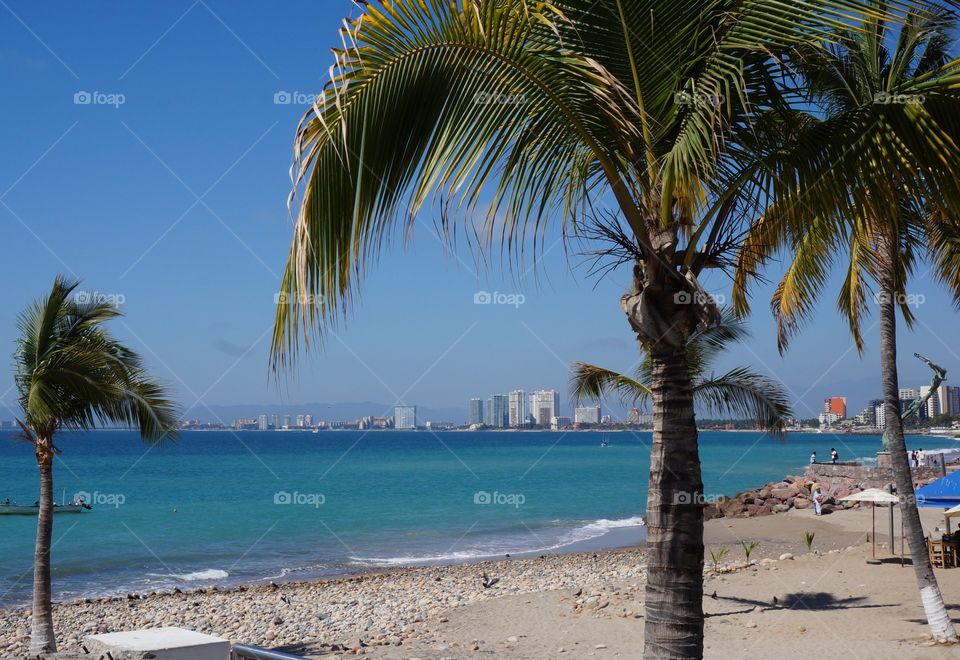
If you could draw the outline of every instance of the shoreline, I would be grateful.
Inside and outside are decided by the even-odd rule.
[[[54,619],[61,652],[78,651],[85,635],[127,629],[172,626],[189,628],[235,641],[315,657],[358,655],[380,659],[461,657],[474,650],[510,658],[577,657],[607,654],[634,657],[642,646],[647,555],[641,547],[614,549],[443,565],[376,569],[362,574],[325,579],[77,600],[54,605]],[[871,511],[858,507],[821,517],[799,510],[758,518],[722,518],[705,523],[704,609],[708,613],[706,658],[736,657],[748,643],[757,657],[770,657],[786,645],[824,653],[839,648],[834,627],[845,630],[844,639],[864,657],[892,657],[895,647],[907,657],[946,658],[956,651],[929,642],[912,571],[887,550],[885,532],[878,532],[880,566],[868,566]],[[24,657],[29,630],[28,609],[0,610],[0,657]],[[960,591],[960,571],[936,571],[945,594]],[[761,543],[746,562],[739,544],[750,540]],[[715,572],[710,551],[730,549]],[[936,522],[939,511],[923,510],[925,527]],[[815,532],[813,552],[806,551],[803,533]]]
[[[444,612],[492,599],[624,579],[642,582],[644,553],[635,547],[590,552],[547,554],[533,558],[514,558],[432,566],[398,567],[338,578],[237,586],[223,589],[216,587],[87,599],[54,604],[54,621],[62,652],[78,651],[84,635],[147,627],[180,626],[242,642],[267,646],[286,646],[305,643],[342,645],[403,646],[416,632],[417,626],[432,618],[441,620]],[[29,608],[0,610],[0,658],[25,654],[29,631]]]

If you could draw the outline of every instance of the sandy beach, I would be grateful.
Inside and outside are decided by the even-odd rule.
[[[571,657],[638,657],[643,640],[644,556],[641,548],[442,566],[406,568],[327,581],[265,585],[85,601],[56,605],[54,615],[62,652],[79,651],[86,634],[141,627],[181,626],[252,644],[284,649],[312,657],[455,658],[475,655],[518,658]],[[807,655],[842,653],[851,658],[960,658],[960,648],[936,645],[927,633],[912,571],[886,549],[886,510],[878,511],[879,566],[868,565],[870,509],[853,509],[818,518],[801,510],[757,518],[722,518],[706,523],[707,557],[704,606],[707,616],[707,658],[774,657],[789,648]],[[4,611],[0,628],[0,657],[24,657],[29,623],[27,610]],[[955,619],[960,619],[960,570],[937,570],[941,586]],[[719,573],[714,572],[709,550],[729,547]],[[921,511],[928,531],[942,522],[936,509]],[[747,565],[739,541],[760,542]],[[803,537],[805,532],[815,532],[812,554],[807,552]]]

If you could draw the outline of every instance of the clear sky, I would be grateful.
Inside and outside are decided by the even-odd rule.
[[[432,229],[436,213],[422,213],[408,249],[397,243],[372,272],[348,323],[319,351],[304,357],[298,373],[279,388],[268,376],[267,353],[276,290],[291,232],[286,206],[292,138],[305,99],[325,82],[341,17],[356,11],[349,0],[291,1],[277,5],[211,0],[130,3],[0,0],[0,82],[6,95],[0,129],[0,351],[12,352],[16,315],[29,300],[47,291],[56,272],[83,278],[82,290],[117,296],[127,316],[114,330],[146,355],[155,372],[172,385],[183,405],[375,401],[466,408],[467,398],[518,388],[567,388],[567,363],[580,359],[626,370],[635,364],[636,350],[617,302],[630,275],[625,269],[598,283],[588,279],[580,258],[565,254],[558,227],[552,228],[543,257],[529,273],[505,274],[496,255],[486,268],[466,249],[445,252]],[[725,358],[721,368],[747,362],[780,378],[795,395],[799,415],[815,416],[825,395],[847,395],[854,410],[879,393],[875,316],[866,322],[868,350],[859,357],[835,311],[836,283],[811,323],[783,359],[778,355],[768,305],[770,287],[757,289],[751,343]],[[920,385],[929,377],[909,354],[918,350],[941,362],[960,381],[956,315],[947,296],[926,275],[923,267],[914,281],[920,322],[915,331],[901,333],[902,385]],[[473,304],[479,291],[524,295],[522,306]],[[14,402],[10,360],[0,362],[0,403]],[[717,277],[707,288],[726,295],[729,283]],[[0,420],[14,416],[0,407]]]

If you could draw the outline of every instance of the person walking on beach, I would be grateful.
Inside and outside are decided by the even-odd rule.
[[[910,457],[912,467],[918,467],[918,459],[916,450],[915,450],[911,452]]]
[[[817,463],[817,456],[815,451],[811,453],[810,460],[810,464],[812,465]]]
[[[836,464],[838,461],[839,455],[836,449],[835,448],[831,448],[831,460],[832,464]]]
[[[822,505],[824,498],[823,493],[822,493],[818,484],[813,484],[812,489],[812,500],[814,505],[815,515],[819,516],[822,515]]]

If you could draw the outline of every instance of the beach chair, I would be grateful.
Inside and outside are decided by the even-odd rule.
[[[955,542],[942,540],[941,542],[943,550],[943,560],[945,568],[953,568],[957,567],[957,546]]]
[[[928,551],[932,565],[936,568],[943,568],[948,567],[947,561],[947,552],[945,552],[945,545],[943,541],[935,541],[928,538],[927,541]],[[950,566],[953,566],[953,553],[949,552]]]

